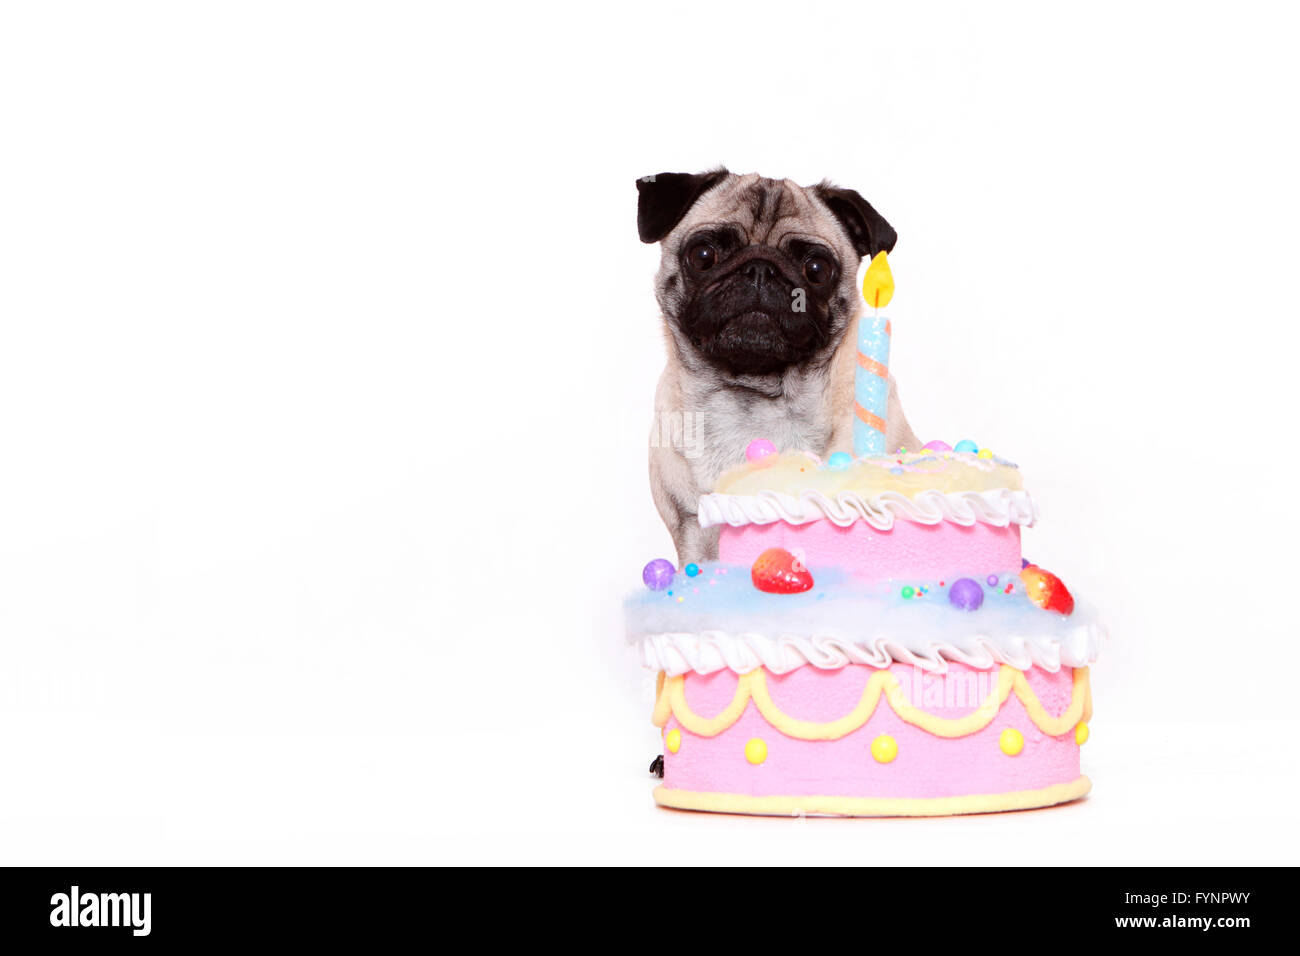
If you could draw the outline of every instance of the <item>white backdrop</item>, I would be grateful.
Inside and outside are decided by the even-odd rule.
[[[1185,863],[1296,862],[1297,701],[1286,657],[1296,643],[1295,269],[1298,241],[1295,18],[1280,5],[767,3],[608,5],[58,4],[0,13],[0,863],[585,861]],[[651,397],[663,356],[651,284],[658,253],[635,238],[635,177],[717,165],[810,183],[826,176],[862,192],[897,227],[894,366],[910,420],[924,438],[970,438],[1020,462],[1043,515],[1024,549],[1108,612],[1113,634],[1093,674],[1097,712],[1083,757],[1094,795],[1058,810],[938,821],[783,821],[675,814],[651,804],[649,683],[622,644],[620,602],[648,558],[671,552],[649,498],[645,461]]]

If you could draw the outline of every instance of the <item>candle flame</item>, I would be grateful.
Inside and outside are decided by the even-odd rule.
[[[863,280],[863,296],[867,303],[877,309],[885,307],[891,301],[894,290],[894,282],[885,251],[881,251],[872,258]]]

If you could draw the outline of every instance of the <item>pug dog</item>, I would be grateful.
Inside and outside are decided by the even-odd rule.
[[[771,440],[779,450],[807,450],[823,457],[837,451],[851,452],[857,315],[866,307],[856,283],[861,258],[893,250],[898,236],[891,226],[859,193],[824,182],[808,187],[752,174],[738,175],[721,168],[700,174],[662,173],[638,180],[638,231],[643,243],[661,243],[661,262],[654,284],[667,344],[667,363],[657,388],[650,451],[650,475],[654,502],[675,543],[679,565],[717,558],[718,529],[702,529],[697,520],[697,503],[724,470],[744,462],[746,445],[757,437]],[[905,419],[893,377],[889,379],[886,444],[891,451],[920,444]]]

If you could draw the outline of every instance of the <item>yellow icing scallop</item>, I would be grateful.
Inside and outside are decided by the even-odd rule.
[[[796,496],[812,490],[831,497],[842,492],[854,492],[864,497],[893,491],[910,497],[927,490],[947,493],[973,491],[1024,490],[1019,469],[1012,465],[966,453],[908,453],[859,459],[842,468],[833,468],[805,452],[783,452],[732,468],[721,475],[714,489],[719,494],[750,495],[762,492],[779,492]]]

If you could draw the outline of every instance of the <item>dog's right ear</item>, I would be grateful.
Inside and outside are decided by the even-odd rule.
[[[670,233],[702,194],[716,185],[730,173],[724,168],[698,174],[674,173],[660,173],[637,180],[638,200],[637,220],[640,239],[646,243],[658,242]]]

